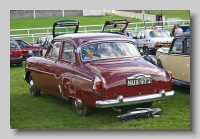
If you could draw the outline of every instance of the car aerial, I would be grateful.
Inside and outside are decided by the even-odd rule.
[[[71,102],[75,113],[80,116],[86,116],[91,114],[91,108],[112,108],[114,109],[118,106],[122,106],[140,104],[147,106],[151,106],[154,101],[160,101],[160,100],[173,97],[175,93],[172,89],[172,74],[171,72],[158,67],[143,59],[132,41],[125,36],[111,33],[75,33],[69,34],[56,35],[53,39],[50,46],[48,48],[44,57],[29,57],[26,61],[24,80],[29,84],[30,94],[34,97],[40,96],[41,91],[48,93]],[[59,21],[62,25],[69,24],[65,22]],[[56,34],[54,29],[53,34]]]
[[[20,48],[16,43],[16,42],[11,39],[10,40],[10,64],[16,64],[18,66],[22,66],[23,62],[22,58],[22,54],[20,50]]]
[[[11,38],[12,40],[16,42],[18,46],[19,46],[22,53],[23,60],[24,60],[29,57],[34,56],[41,56],[42,52],[42,50],[40,46],[38,45],[39,46],[34,46],[26,42],[21,39],[17,38]]]
[[[168,70],[172,72],[173,74],[173,78],[172,80],[174,85],[178,85],[183,86],[190,87],[190,44],[190,32],[184,32],[184,33],[176,35],[172,42],[172,44],[170,48],[161,48],[157,50],[156,55],[157,56],[146,56],[145,59],[153,64],[158,66],[166,70]]]
[[[138,31],[135,43],[139,51],[143,51],[144,55],[145,53],[149,53],[155,55],[157,50],[158,49],[162,47],[170,47],[172,42],[173,38],[168,30],[161,30],[159,29],[155,30],[149,29],[144,30]]]

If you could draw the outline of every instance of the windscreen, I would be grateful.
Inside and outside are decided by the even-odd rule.
[[[166,30],[153,30],[155,31],[150,31],[149,34],[149,36],[153,38],[158,37],[171,37],[170,34],[170,32]]]

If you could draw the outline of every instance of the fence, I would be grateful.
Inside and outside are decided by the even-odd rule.
[[[30,43],[35,43],[39,36],[47,36],[52,35],[52,27],[49,27],[45,28],[37,28],[19,29],[11,29],[10,32],[10,37],[16,38],[20,38]],[[182,26],[191,24],[190,23],[190,20],[168,20],[170,21],[166,21],[160,22],[162,21],[152,22],[147,22],[145,23],[146,27],[146,29],[150,29],[154,23],[156,25],[158,29],[162,29],[169,30],[171,33],[171,30],[174,24],[178,23]],[[91,25],[79,26],[79,33],[97,32],[102,32],[102,31],[104,24],[100,24],[102,25]],[[127,31],[139,30],[143,30],[144,28],[144,22],[139,22],[135,23],[130,23],[128,26]]]

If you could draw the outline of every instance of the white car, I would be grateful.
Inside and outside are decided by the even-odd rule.
[[[150,53],[154,55],[155,55],[157,49],[161,48],[162,47],[170,47],[172,42],[173,38],[168,30],[153,30],[149,29],[147,30],[143,30],[138,32],[136,37],[132,38],[135,39],[135,44],[140,52],[141,50],[146,53],[152,52]]]

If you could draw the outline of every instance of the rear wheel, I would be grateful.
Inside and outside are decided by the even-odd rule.
[[[82,107],[80,109],[78,106],[76,102],[76,99],[72,98],[71,102],[72,102],[73,109],[76,114],[80,116],[87,116],[91,114],[91,110],[92,108],[83,104],[82,103]]]
[[[29,87],[31,96],[35,97],[40,96],[40,91],[37,89],[31,74],[30,73],[29,80]]]

